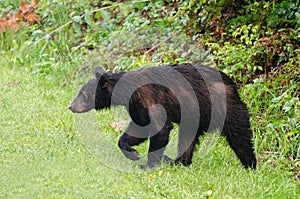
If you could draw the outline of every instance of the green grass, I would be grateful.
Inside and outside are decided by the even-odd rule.
[[[299,172],[299,135],[299,107],[285,103],[297,98],[297,86],[283,88],[275,84],[271,90],[269,83],[262,80],[241,89],[241,93],[252,114],[252,122],[259,165],[257,171],[245,170],[223,138],[211,136],[203,138],[195,153],[192,166],[186,167],[165,165],[150,171],[143,171],[138,168],[138,164],[144,164],[147,150],[147,143],[137,147],[144,157],[140,162],[132,162],[124,158],[117,146],[117,141],[121,133],[110,127],[109,122],[128,119],[123,109],[117,108],[96,113],[95,111],[86,114],[74,115],[68,110],[68,106],[75,96],[78,88],[76,70],[84,65],[94,66],[96,58],[91,58],[87,49],[83,48],[79,40],[71,26],[55,32],[55,38],[42,40],[36,44],[33,44],[37,39],[70,20],[69,12],[79,15],[80,11],[87,8],[88,4],[77,1],[64,1],[63,3],[42,1],[38,11],[44,19],[44,23],[39,26],[24,27],[17,33],[8,32],[0,35],[0,198],[285,198],[298,198],[300,193],[300,179],[294,176]],[[146,62],[138,57],[122,57],[118,55],[117,60],[111,60],[126,69],[139,66]],[[113,29],[119,31],[111,24],[102,25],[103,32],[89,32],[88,36],[104,34],[103,41]],[[174,155],[176,134],[174,130],[172,142],[167,150],[168,154]],[[296,156],[290,161],[285,157],[289,154]],[[90,38],[90,41],[97,43],[100,39]],[[168,62],[167,52],[163,52],[164,58]],[[278,98],[285,91],[287,92],[282,98]],[[126,63],[132,63],[131,67],[127,67]],[[158,55],[155,59],[161,59]],[[130,17],[134,19],[133,13]]]
[[[74,115],[66,108],[74,96],[73,84],[62,84],[59,76],[50,74],[46,76],[28,72],[21,67],[5,65],[1,59],[0,77],[1,81],[1,95],[0,116],[1,120],[0,171],[0,198],[129,198],[201,198],[205,198],[211,189],[210,198],[296,198],[300,191],[300,184],[298,180],[291,178],[291,173],[282,169],[277,169],[264,162],[260,162],[257,171],[248,171],[242,168],[240,163],[222,138],[209,152],[202,154],[201,144],[195,154],[193,166],[187,168],[170,166],[166,165],[153,171],[139,171],[134,163],[125,160],[120,153],[115,154],[121,158],[120,163],[126,162],[133,172],[126,172],[112,169],[108,166],[115,163],[104,164],[87,151],[83,139],[76,132],[76,125],[82,126],[74,122]],[[97,113],[100,128],[99,132],[113,140],[117,140],[118,134],[107,124],[114,120],[115,110]],[[117,149],[117,143],[109,147]],[[147,145],[140,147],[145,149]]]

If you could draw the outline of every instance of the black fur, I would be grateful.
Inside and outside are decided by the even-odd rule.
[[[98,83],[96,91],[94,109],[99,110],[116,105],[121,105],[126,107],[132,120],[127,129],[120,138],[118,145],[126,157],[132,160],[136,160],[140,159],[140,155],[133,147],[143,142],[150,137],[150,144],[148,154],[148,167],[153,167],[160,164],[164,156],[163,154],[166,146],[168,144],[170,131],[173,127],[173,123],[178,123],[180,127],[179,131],[178,156],[173,162],[180,163],[186,166],[191,164],[194,149],[199,137],[205,132],[216,130],[220,130],[221,134],[225,136],[229,144],[245,167],[256,168],[256,160],[253,147],[252,138],[252,133],[250,129],[248,110],[246,106],[241,100],[238,93],[236,84],[225,74],[212,68],[198,65],[186,64],[170,65],[149,68],[145,68],[133,71],[118,73],[101,73],[95,71]],[[212,99],[217,99],[223,95],[226,95],[226,102],[212,102]],[[182,105],[174,92],[177,89],[184,98]],[[189,126],[198,124],[197,132],[188,132]],[[160,109],[154,109],[151,113],[150,108],[158,104],[164,107],[164,112]],[[142,84],[141,83],[155,80],[156,77],[162,83],[158,84],[154,83]],[[115,92],[115,88],[118,82],[122,84],[123,89]],[[191,87],[184,87],[182,83],[184,78]],[[174,74],[174,70],[182,76],[181,80]],[[76,104],[71,103],[74,105],[70,109],[76,113]],[[182,108],[187,109],[188,114],[182,114]],[[193,93],[196,95],[196,101],[192,101]],[[212,103],[217,103],[214,109],[218,110],[213,111]],[[141,85],[136,90],[135,85]],[[222,120],[224,116],[224,123],[218,122]],[[183,124],[180,121],[188,121]],[[124,96],[130,96],[128,99]],[[171,159],[164,157],[169,161]],[[131,96],[132,89],[134,91]]]

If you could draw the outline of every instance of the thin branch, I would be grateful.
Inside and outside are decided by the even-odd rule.
[[[103,10],[118,6],[122,5],[128,2],[123,2],[121,3],[120,3],[113,5],[101,8],[97,9],[91,11],[92,13]],[[136,3],[141,3],[151,1],[149,0],[143,0],[139,1],[134,2]]]
[[[176,32],[175,32],[172,34],[164,40],[159,43],[150,49],[145,52],[144,55],[146,55],[152,51],[157,48],[161,45],[169,40],[175,35],[178,33]]]

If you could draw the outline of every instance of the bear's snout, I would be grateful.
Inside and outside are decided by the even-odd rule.
[[[68,109],[74,113],[80,113],[84,112],[83,108],[77,107],[79,106],[74,105],[74,103],[71,103],[68,108]]]
[[[75,112],[76,112],[74,109],[73,104],[70,104],[68,108],[70,111]]]
[[[83,113],[87,112],[93,108],[93,106],[89,104],[79,104],[75,102],[74,102],[70,104],[68,108],[68,109],[74,113]]]

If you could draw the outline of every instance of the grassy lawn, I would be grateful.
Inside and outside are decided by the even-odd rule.
[[[133,198],[204,198],[208,195],[212,198],[296,198],[300,191],[300,184],[298,180],[291,178],[291,174],[284,170],[274,168],[261,161],[256,172],[244,170],[240,163],[223,139],[219,139],[213,149],[202,155],[201,144],[195,154],[194,163],[191,167],[186,168],[178,166],[174,167],[166,165],[153,171],[140,172],[135,164],[124,159],[118,151],[115,155],[120,157],[122,163],[126,162],[130,172],[115,170],[116,163],[112,161],[104,163],[93,156],[87,149],[82,138],[77,134],[74,116],[67,108],[74,95],[72,84],[64,82],[59,75],[50,73],[46,76],[32,73],[21,67],[8,66],[3,57],[0,61],[1,90],[0,119],[1,117],[0,190],[1,198]],[[116,141],[119,133],[108,127],[110,122],[114,121],[114,110],[91,114],[99,116],[99,135],[103,134]],[[117,141],[110,147],[117,151]],[[146,144],[140,148],[147,148]],[[101,152],[106,150],[100,148]]]
[[[52,40],[43,39],[38,43],[34,43],[39,37],[38,26],[21,28],[17,33],[9,32],[4,34],[0,33],[0,198],[244,198],[298,198],[300,194],[300,179],[293,177],[296,173],[286,168],[285,160],[273,159],[263,153],[263,148],[269,140],[260,133],[266,130],[265,135],[272,134],[274,129],[280,133],[286,130],[272,126],[266,128],[267,113],[273,114],[274,107],[266,110],[265,115],[256,112],[260,102],[255,97],[259,92],[246,87],[241,89],[241,93],[250,99],[247,103],[252,113],[252,122],[259,165],[257,171],[245,170],[224,139],[220,137],[206,136],[202,141],[195,153],[192,166],[188,167],[164,165],[151,171],[141,171],[137,165],[146,163],[144,158],[138,162],[133,162],[126,160],[118,149],[117,140],[125,126],[118,130],[110,126],[111,122],[129,120],[123,109],[116,108],[99,112],[92,111],[86,114],[74,115],[68,110],[68,106],[78,91],[76,71],[86,62],[88,52],[73,44],[79,41],[74,35],[74,27],[61,29]],[[40,28],[49,33],[51,28],[52,19],[56,19],[61,26],[68,21],[67,3],[51,4],[47,1],[41,1],[39,13],[45,18],[45,23]],[[137,147],[145,158],[148,145],[146,143]],[[168,154],[174,155],[176,147],[172,142],[167,150]],[[296,151],[299,146],[296,137],[294,143]],[[297,124],[291,128],[300,128]],[[59,19],[59,11],[63,15]],[[173,139],[177,138],[174,132]],[[84,4],[76,1],[78,5]]]

